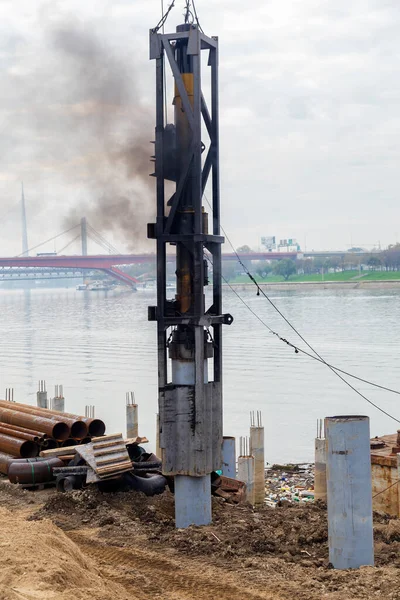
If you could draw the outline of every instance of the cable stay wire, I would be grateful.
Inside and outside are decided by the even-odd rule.
[[[400,395],[400,391],[394,389],[371,381],[351,373],[317,357],[311,354],[302,348],[294,344],[275,331],[258,315],[240,295],[223,275],[221,276],[225,283],[253,315],[259,320],[262,325],[268,329],[271,334],[275,335],[278,339],[294,349],[295,353],[301,353],[313,360],[325,365],[329,365],[333,369],[338,372],[371,386],[395,394]],[[210,263],[212,265],[208,255],[204,255]]]
[[[110,243],[108,241],[105,237],[96,230],[95,230],[88,222],[87,227],[88,232],[92,234],[93,237],[90,238],[104,248],[106,248],[110,253],[117,254],[121,254],[121,252]],[[94,239],[95,236],[98,239]]]
[[[80,222],[72,227],[58,234],[35,246],[28,249],[27,251],[28,253],[52,241],[73,230],[79,226],[80,228]],[[22,253],[16,256],[16,258],[22,257],[27,254],[23,251]]]
[[[355,387],[340,374],[340,370],[331,365],[327,362],[322,357],[307,341],[278,308],[260,286],[245,264],[244,264],[222,226],[220,226],[227,240],[231,246],[236,257],[239,263],[242,267],[244,271],[255,285],[257,289],[257,296],[261,293],[289,326],[316,356],[316,357],[311,356],[326,366],[342,381],[359,396],[371,405],[384,414],[398,423],[400,423],[400,420],[395,417],[383,409],[371,400]],[[281,336],[266,324],[256,315],[258,320],[266,326],[270,332],[283,342],[294,348],[296,353],[298,352],[307,353]],[[361,380],[370,385],[399,394],[399,392],[356,377],[354,378]],[[228,285],[241,300],[248,307],[247,303],[245,303],[237,292],[233,290],[232,286],[228,282]],[[203,194],[211,210],[213,209],[205,194]],[[349,377],[354,377],[350,373]],[[250,311],[255,314],[253,310]]]
[[[62,248],[56,253],[59,255],[64,251],[82,236],[81,235],[80,233],[71,240]]]
[[[105,244],[103,240],[102,240],[92,232],[88,230],[87,233],[89,239],[99,246],[102,250],[107,252],[108,254],[112,254],[111,249]]]
[[[89,228],[92,233],[103,242],[104,246],[111,250],[117,254],[121,254],[121,252],[115,247],[100,233],[96,230],[89,224]]]

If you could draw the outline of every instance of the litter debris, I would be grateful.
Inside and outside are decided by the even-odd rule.
[[[284,505],[285,503],[292,504],[298,503],[299,504],[314,502],[314,465],[309,463],[291,465],[273,465],[265,470],[265,498],[264,502],[266,506],[274,507]]]

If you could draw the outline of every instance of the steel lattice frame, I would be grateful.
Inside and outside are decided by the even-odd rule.
[[[192,427],[194,436],[202,434],[196,428],[206,427],[207,423],[202,423],[200,414],[204,409],[207,385],[213,385],[212,397],[218,413],[214,413],[215,434],[212,441],[214,457],[198,464],[195,468],[188,464],[186,471],[170,464],[170,472],[200,475],[212,471],[220,460],[219,445],[222,441],[222,324],[229,324],[234,320],[230,315],[222,315],[221,246],[225,239],[220,234],[219,116],[218,97],[218,39],[205,36],[196,25],[191,25],[189,30],[170,34],[150,33],[150,59],[156,60],[156,111],[155,170],[157,190],[157,220],[154,226],[149,225],[149,237],[155,237],[157,241],[157,307],[149,307],[149,320],[157,320],[158,338],[158,368],[161,448],[174,441],[164,439],[163,404],[166,392],[172,385],[168,382],[167,365],[167,331],[170,327],[187,325],[194,328],[195,384],[194,389],[195,407]],[[168,203],[170,210],[166,215],[165,180],[165,149],[166,141],[164,105],[165,64],[169,64],[191,131],[191,144],[176,182],[176,191]],[[191,314],[179,315],[174,308],[174,303],[166,298],[166,252],[167,244],[184,245],[193,256],[193,291],[194,305]],[[187,39],[187,55],[191,56],[193,71],[193,98],[190,102],[179,67],[175,59],[175,44],[182,39]],[[194,216],[194,231],[182,233],[179,222],[179,209],[185,187],[190,184]],[[213,382],[206,384],[204,378],[204,332],[207,327],[213,327],[214,358],[213,363]],[[203,230],[204,225],[202,199],[210,173],[212,180],[212,233]],[[201,55],[203,51],[209,52],[208,65],[210,69],[211,91],[211,105],[209,110],[202,89]],[[212,257],[213,273],[212,305],[206,308],[204,298],[205,252]],[[207,131],[211,142],[202,167],[202,152],[204,148],[201,137],[202,125]],[[205,449],[200,440],[198,449]]]

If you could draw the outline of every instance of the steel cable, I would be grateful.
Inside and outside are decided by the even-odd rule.
[[[265,323],[247,304],[228,282],[223,278],[230,288],[239,298],[243,303],[266,328],[281,341],[292,347],[296,353],[300,352],[320,362],[326,366],[351,389],[358,395],[375,408],[399,424],[400,420],[395,417],[380,407],[372,401],[345,379],[340,373],[341,372],[351,377],[370,385],[393,393],[400,394],[399,391],[388,388],[353,375],[341,369],[338,369],[324,360],[312,346],[305,339],[283,314],[262,289],[241,259],[225,231],[221,225],[221,229],[232,248],[235,255],[239,263],[242,267],[244,271],[255,285],[257,289],[257,295],[262,294],[272,306],[291,328],[310,349],[316,356],[311,355],[302,349],[293,344],[281,336]],[[204,196],[211,210],[212,208],[210,203],[204,193]]]

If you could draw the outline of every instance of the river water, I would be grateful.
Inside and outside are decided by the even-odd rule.
[[[97,416],[106,420],[108,432],[125,431],[125,392],[134,391],[139,408],[139,434],[149,437],[150,448],[154,449],[157,400],[156,326],[147,320],[147,306],[155,304],[155,292],[127,293],[84,292],[64,289],[0,292],[1,335],[0,360],[0,391],[13,386],[16,401],[35,403],[38,380],[45,379],[51,395],[55,384],[63,384],[67,411],[83,413],[85,404],[95,404]],[[224,327],[224,429],[226,435],[242,436],[248,434],[250,411],[261,410],[265,429],[267,462],[312,461],[317,418],[337,414],[363,414],[371,416],[371,435],[396,432],[398,424],[379,412],[346,386],[325,366],[298,354],[271,334],[249,311],[232,291],[228,289],[224,292],[224,312],[231,312],[235,318],[233,325]],[[400,390],[399,349],[400,327],[400,298],[397,290],[311,290],[298,288],[288,291],[271,291],[270,296],[279,308],[326,360],[357,375]],[[295,334],[262,296],[257,297],[253,289],[240,289],[239,294],[264,321],[283,336],[301,345]],[[358,382],[352,383],[372,400],[400,420],[400,397]]]

